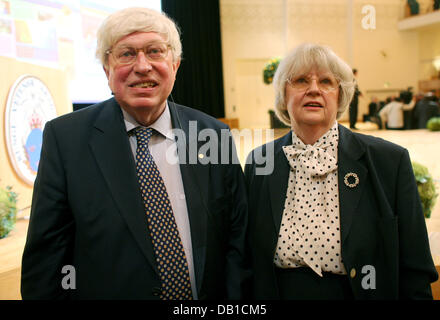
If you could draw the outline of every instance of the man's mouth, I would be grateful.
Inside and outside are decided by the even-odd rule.
[[[157,86],[158,84],[156,82],[152,81],[145,81],[147,82],[142,82],[131,85],[130,86],[130,87],[139,88],[152,88]]]

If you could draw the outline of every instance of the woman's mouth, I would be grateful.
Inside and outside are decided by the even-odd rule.
[[[323,108],[323,105],[320,103],[316,101],[311,101],[306,103],[302,106],[306,107],[319,108]]]

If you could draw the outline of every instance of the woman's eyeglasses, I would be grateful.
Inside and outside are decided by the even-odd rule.
[[[338,82],[331,78],[326,76],[317,78],[315,77],[304,76],[300,76],[293,79],[287,79],[287,81],[295,90],[300,91],[307,91],[311,86],[314,79],[318,88],[322,92],[327,93],[336,90],[338,87]]]

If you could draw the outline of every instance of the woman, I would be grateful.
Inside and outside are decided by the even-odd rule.
[[[337,120],[349,105],[355,89],[352,69],[329,48],[313,44],[305,44],[298,47],[281,61],[274,79],[277,116],[292,129],[288,134],[253,151],[247,160],[245,170],[249,199],[249,237],[254,275],[253,294],[256,299],[371,299],[432,298],[430,283],[438,277],[431,257],[424,218],[408,153],[404,148],[374,137],[354,133],[338,124]],[[273,173],[260,174],[261,160],[270,158],[273,152]]]

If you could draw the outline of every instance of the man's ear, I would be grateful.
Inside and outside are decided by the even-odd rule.
[[[107,67],[103,66],[104,71],[106,75],[107,79],[109,79],[109,71]]]
[[[173,62],[173,69],[175,76],[176,74],[181,62],[181,61],[180,57],[176,62]]]

